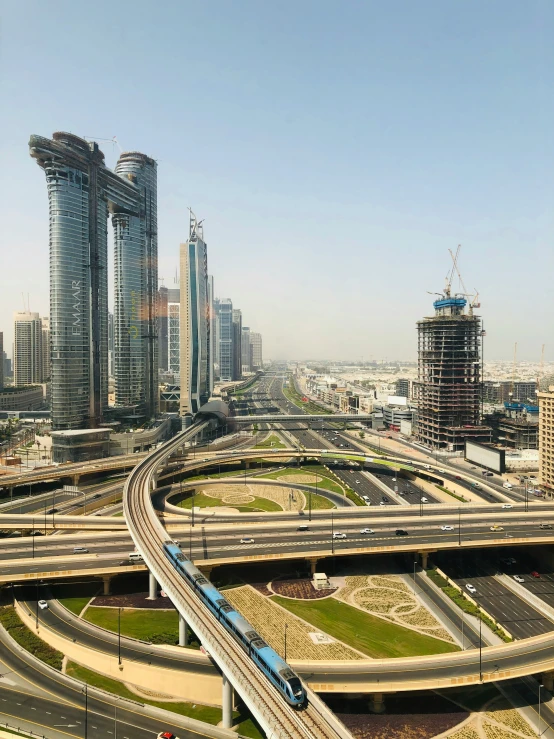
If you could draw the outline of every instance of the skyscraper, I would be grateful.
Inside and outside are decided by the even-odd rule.
[[[241,360],[243,373],[251,371],[251,362],[250,339],[250,328],[245,326],[242,327],[241,346],[242,358]]]
[[[251,365],[252,372],[263,368],[262,345],[262,335],[257,332],[250,332],[250,343]]]
[[[49,381],[50,377],[50,319],[46,317],[42,317],[41,321],[42,327],[42,374],[43,382]]]
[[[133,211],[118,202],[110,201],[110,208],[114,230],[115,288],[114,315],[115,365],[115,394],[116,406],[137,406],[139,413],[149,417],[155,416],[159,406],[158,359],[156,310],[158,298],[157,250],[157,164],[153,159],[139,152],[125,152],[120,156],[114,171],[124,180],[132,182],[136,188],[138,196]]]
[[[222,299],[219,302],[219,369],[221,381],[231,381],[233,378],[233,308],[231,299]]]
[[[538,435],[539,457],[539,480],[541,485],[554,493],[554,375],[542,377],[539,386],[539,392],[537,393],[539,408],[539,431]]]
[[[213,320],[212,325],[214,330],[213,339],[214,354],[213,355],[214,380],[220,380],[220,302],[219,298],[214,298],[213,303]]]
[[[233,326],[233,375],[232,380],[238,380],[242,379],[242,313],[240,309],[234,309],[232,314]]]
[[[107,405],[108,387],[108,298],[107,229],[108,207],[122,213],[139,214],[142,208],[150,207],[151,203],[143,203],[146,193],[134,184],[132,176],[124,178],[105,167],[103,154],[95,142],[88,142],[70,133],[56,132],[51,139],[32,135],[29,141],[30,154],[45,172],[48,189],[50,220],[50,288],[52,425],[54,430],[87,428],[97,426],[102,420]],[[142,297],[142,290],[135,298],[136,313],[142,308],[136,299]]]
[[[214,279],[212,275],[208,275],[208,310],[209,332],[209,358],[208,367],[209,377],[208,384],[210,397],[213,393],[215,373],[214,368],[215,356],[216,352],[215,349],[216,329],[215,325],[216,321],[215,317],[214,298]]]
[[[108,315],[108,371],[109,377],[114,378],[115,374],[115,349],[114,326],[114,314],[110,312]]]
[[[449,287],[441,299],[434,301],[435,315],[417,322],[418,334],[418,378],[414,385],[418,406],[416,437],[419,442],[429,447],[453,452],[463,450],[465,439],[483,442],[491,441],[491,429],[480,425],[481,373],[480,353],[482,332],[480,317],[473,315],[472,307],[465,313],[466,299],[460,296],[451,296]]]
[[[4,361],[3,338],[3,332],[0,332],[0,392],[3,388],[4,384]]]
[[[180,382],[180,288],[168,289],[167,296],[168,326],[168,370],[174,374],[176,385]]]
[[[189,240],[180,246],[180,386],[180,416],[186,416],[196,413],[202,405],[208,401],[210,393],[209,383],[210,345],[210,333],[208,299],[207,247],[204,241],[202,223],[197,221],[195,215],[190,210]]]
[[[168,288],[162,285],[158,291],[158,311],[157,315],[158,331],[158,347],[159,369],[163,371],[167,370],[169,366],[168,343]]]
[[[43,359],[42,324],[39,314],[35,312],[24,311],[14,313],[14,386],[39,384],[43,382]]]

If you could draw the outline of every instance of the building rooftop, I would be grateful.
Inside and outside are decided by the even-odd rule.
[[[99,434],[109,432],[109,428],[93,428],[89,429],[83,429],[63,430],[50,432],[52,437],[66,437],[83,435],[88,434]]]

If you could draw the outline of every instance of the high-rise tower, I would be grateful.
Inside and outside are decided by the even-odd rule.
[[[29,140],[30,154],[45,172],[48,190],[50,219],[50,262],[51,392],[52,422],[54,430],[95,427],[101,422],[107,405],[108,387],[108,297],[107,228],[108,208],[114,212],[138,215],[152,208],[152,203],[134,171],[124,178],[108,169],[97,143],[87,141],[69,133],[56,132],[51,139],[33,135]],[[137,314],[141,307],[136,303]]]
[[[463,450],[465,439],[486,442],[491,440],[491,429],[480,425],[480,406],[482,389],[480,352],[482,336],[481,319],[473,313],[473,306],[466,312],[467,298],[458,295],[451,296],[449,283],[443,296],[434,302],[435,315],[417,322],[418,338],[418,379],[414,384],[418,407],[418,414],[416,436],[419,442],[429,447],[453,452]]]
[[[14,385],[18,386],[38,384],[43,382],[43,357],[42,324],[39,314],[35,312],[24,311],[14,313]]]
[[[120,157],[115,168],[116,174],[134,184],[138,190],[137,209],[131,212],[114,201],[110,203],[114,233],[114,258],[115,262],[114,285],[115,399],[118,406],[136,406],[139,413],[149,417],[155,416],[159,406],[157,327],[158,276],[157,271],[157,164],[152,158],[138,152],[124,152]]]
[[[217,314],[219,318],[218,322],[219,328],[219,372],[221,381],[231,381],[233,378],[233,308],[232,301],[227,298],[219,301]]]
[[[210,394],[209,382],[210,348],[209,297],[208,287],[207,247],[204,241],[202,223],[197,221],[194,213],[190,210],[189,240],[180,246],[180,415],[185,416],[196,413],[202,405],[208,401]]]

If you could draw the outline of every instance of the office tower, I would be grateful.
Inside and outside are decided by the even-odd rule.
[[[401,378],[396,381],[396,388],[395,392],[396,396],[410,398],[411,396],[411,379],[406,379]]]
[[[250,343],[251,365],[252,372],[263,368],[262,345],[262,335],[257,332],[250,332]]]
[[[233,312],[232,301],[229,299],[223,299],[219,301],[219,364],[220,380],[226,382],[233,380]]]
[[[539,459],[539,483],[550,491],[554,491],[554,374],[541,379],[539,385],[539,391],[537,395],[539,407],[539,422],[538,437]]]
[[[4,358],[5,354],[3,348],[3,332],[0,332],[0,391],[2,391],[4,384],[4,370],[5,360]]]
[[[99,425],[107,408],[108,386],[108,300],[107,227],[108,209],[137,214],[144,205],[141,201],[142,192],[129,177],[124,178],[105,167],[103,154],[95,142],[88,142],[72,134],[57,131],[51,139],[33,135],[29,140],[30,154],[45,172],[48,190],[50,221],[49,247],[50,254],[51,394],[52,424],[54,430],[87,428]],[[137,315],[142,307],[137,303],[140,293],[135,298],[134,308]]]
[[[210,395],[208,366],[210,362],[209,336],[207,249],[203,236],[202,222],[198,222],[194,214],[190,210],[189,241],[180,245],[180,385],[180,415],[185,416],[196,413],[202,405],[208,401]]]
[[[49,381],[50,377],[50,319],[46,317],[41,318],[42,330],[42,374],[43,382]]]
[[[214,331],[213,342],[214,352],[213,357],[214,379],[219,380],[220,378],[220,301],[218,298],[214,298],[213,305],[213,323],[212,323]]]
[[[242,357],[241,361],[242,365],[242,373],[249,372],[251,371],[251,361],[250,338],[250,328],[244,326],[242,327],[241,344],[241,349]]]
[[[233,329],[233,346],[232,350],[233,354],[233,380],[238,380],[242,379],[242,313],[240,309],[234,309],[232,313]]]
[[[473,308],[465,312],[467,302],[464,297],[451,296],[449,287],[442,298],[434,302],[435,315],[417,322],[418,338],[418,379],[414,384],[418,405],[418,415],[416,431],[417,440],[429,447],[453,452],[463,450],[465,439],[487,443],[491,438],[491,429],[480,425],[481,373],[480,351],[482,334],[480,317],[473,315]]]
[[[42,324],[39,314],[35,312],[24,311],[14,313],[14,386],[40,384],[43,380],[43,365]]]
[[[110,204],[114,234],[114,258],[115,262],[114,283],[115,399],[118,406],[136,406],[139,414],[151,418],[157,414],[159,406],[158,359],[156,312],[158,296],[157,250],[157,164],[153,159],[139,152],[126,152],[120,155],[114,171],[123,179],[133,183],[138,194],[132,211],[115,202]]]
[[[209,334],[209,360],[208,367],[209,377],[208,384],[210,398],[213,393],[215,374],[214,367],[216,330],[215,325],[214,291],[214,279],[212,275],[208,275],[208,308]]]
[[[173,288],[167,290],[168,336],[168,370],[174,374],[175,383],[179,385],[180,379],[180,288]]]
[[[3,368],[3,375],[4,379],[12,376],[12,360],[7,357],[6,351],[3,351],[3,360],[2,364]]]
[[[115,349],[114,326],[114,315],[110,312],[108,315],[108,374],[110,378],[114,378],[115,372]]]
[[[157,321],[159,370],[163,371],[167,371],[169,366],[168,341],[168,288],[162,285],[158,291],[158,304]]]

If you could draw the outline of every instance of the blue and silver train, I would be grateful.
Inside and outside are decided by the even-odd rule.
[[[283,696],[288,703],[296,707],[303,707],[306,702],[306,693],[299,678],[284,660],[265,642],[248,621],[237,612],[218,590],[183,553],[178,544],[170,540],[163,543],[165,554],[179,573],[202,600],[228,632],[237,640],[253,661]]]

